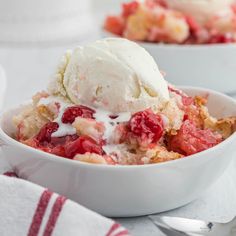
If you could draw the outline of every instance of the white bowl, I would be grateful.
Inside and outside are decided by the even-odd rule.
[[[149,52],[153,56],[161,70],[165,72],[167,81],[176,85],[200,86],[231,94],[236,94],[236,44],[222,44],[200,45],[187,45],[165,44],[137,42]],[[103,31],[102,36],[118,37],[113,34]]]
[[[17,108],[7,112],[2,115],[0,122],[0,139],[3,144],[2,148],[5,158],[9,162],[13,169],[20,177],[41,185],[66,196],[95,211],[107,216],[119,217],[136,216],[150,214],[170,210],[184,205],[196,199],[216,181],[222,174],[230,162],[233,156],[233,151],[236,140],[236,133],[220,144],[210,149],[194,155],[181,159],[163,163],[138,166],[111,166],[90,164],[66,159],[43,152],[24,145],[10,137],[15,130],[12,124],[12,116],[18,113],[21,108]],[[216,116],[225,116],[236,115],[236,102],[231,98],[219,93],[209,90],[197,88],[185,87],[184,91],[191,95],[209,95],[209,101],[208,106],[212,114]]]
[[[146,43],[140,43],[155,59],[161,69],[166,72],[166,79],[170,82],[177,85],[183,85],[200,86],[212,89],[231,94],[236,94],[236,44],[226,44],[222,45],[218,44],[214,45],[170,45]]]

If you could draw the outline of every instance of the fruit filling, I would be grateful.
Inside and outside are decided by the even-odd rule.
[[[151,108],[131,114],[131,113],[112,114],[108,112],[82,105],[64,104],[59,100],[48,95],[48,98],[42,97],[34,103],[33,107],[28,108],[22,113],[14,118],[18,128],[17,137],[20,142],[49,153],[66,158],[88,162],[115,165],[135,165],[157,163],[186,157],[213,147],[221,142],[231,134],[226,134],[223,127],[236,124],[236,119],[232,118],[217,120],[209,115],[206,106],[207,99],[202,97],[190,97],[172,86],[169,86],[169,91],[173,100],[175,105],[182,116],[174,116],[179,127],[175,128],[175,123],[170,122],[173,114],[168,113],[170,108],[172,112],[173,104],[168,104],[162,111],[155,113]],[[43,125],[35,124],[35,112],[38,116],[47,117]],[[68,125],[62,137],[58,132],[64,124]],[[34,133],[28,132],[29,126],[34,126],[38,125]],[[219,129],[218,123],[226,124]],[[57,104],[60,104],[59,109],[53,109]],[[209,126],[209,120],[213,123]],[[74,129],[74,133],[71,133],[72,128]],[[48,99],[48,103],[44,101]]]
[[[147,0],[143,1],[132,1],[128,3],[123,3],[122,6],[121,13],[117,15],[110,15],[106,17],[104,25],[105,30],[119,36],[127,38],[131,40],[159,43],[192,44],[214,44],[231,43],[236,42],[236,4],[234,0],[210,1],[193,1],[157,0]]]

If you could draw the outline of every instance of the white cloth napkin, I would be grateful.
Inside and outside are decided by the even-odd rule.
[[[80,205],[44,188],[24,180],[20,179],[12,172],[9,171],[0,176],[0,236],[50,236],[50,235],[57,236],[74,236],[78,235],[85,236],[126,236],[130,235],[127,230],[117,223],[113,221],[87,209]]]

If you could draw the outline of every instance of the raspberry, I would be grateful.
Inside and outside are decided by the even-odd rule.
[[[95,112],[94,110],[85,106],[79,105],[76,106],[68,107],[64,112],[62,116],[62,122],[65,123],[73,123],[76,118],[77,117],[79,116],[85,118],[94,118],[93,115]]]
[[[137,1],[133,1],[128,3],[123,3],[122,6],[122,16],[126,18],[135,13],[138,8],[139,4]]]
[[[162,118],[158,115],[153,113],[152,109],[148,109],[143,111],[133,114],[129,122],[128,126],[132,134],[137,137],[141,138],[141,142],[149,142],[154,143],[156,142],[162,137],[164,128],[163,127],[163,122]]]
[[[59,127],[58,123],[54,122],[50,122],[44,125],[36,136],[35,138],[40,142],[50,142],[52,133],[58,130]]]
[[[178,131],[177,135],[170,137],[169,144],[169,150],[174,151],[184,155],[190,155],[203,151],[212,147],[216,145],[222,141],[222,136],[219,134],[214,133],[210,130],[208,129],[202,130],[197,128],[191,121],[187,120],[182,124],[182,125],[179,131]]]
[[[102,147],[97,144],[92,138],[85,136],[80,136],[78,139],[72,142],[65,145],[65,153],[66,157],[71,158],[72,158],[77,154],[83,154],[87,152],[92,153],[94,153],[102,155],[103,153]]]

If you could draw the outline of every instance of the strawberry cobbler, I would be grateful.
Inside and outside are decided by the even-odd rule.
[[[122,10],[121,14],[107,16],[104,25],[105,30],[119,36],[125,37],[131,40],[150,42],[155,42],[183,44],[201,44],[224,43],[229,43],[236,42],[236,4],[234,0],[213,0],[209,1],[205,0],[200,1],[196,0],[146,0],[144,1],[133,1],[122,4]]]
[[[151,56],[142,48],[133,42],[123,39],[109,39],[99,41],[87,46],[78,48],[65,54],[47,91],[38,93],[33,97],[32,102],[12,119],[17,128],[15,136],[18,141],[32,147],[61,157],[84,162],[113,165],[137,165],[157,163],[188,157],[190,155],[212,148],[227,138],[234,132],[236,124],[236,117],[217,119],[211,116],[206,107],[207,97],[191,97],[171,85],[167,84]],[[126,47],[128,50],[119,50]]]

